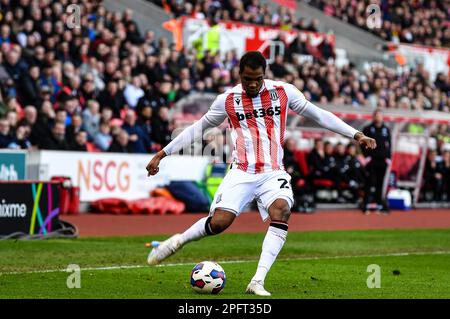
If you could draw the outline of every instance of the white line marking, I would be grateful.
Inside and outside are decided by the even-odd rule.
[[[450,251],[432,251],[428,252],[403,252],[383,254],[365,255],[354,255],[332,256],[326,256],[286,258],[276,259],[279,261],[287,261],[310,260],[326,260],[354,258],[364,258],[387,257],[398,257],[416,255],[450,255]],[[79,269],[82,271],[113,270],[124,269],[134,269],[152,267],[147,265],[123,265],[121,266],[90,267]],[[50,269],[46,270],[7,272],[0,273],[0,275],[39,274],[43,273],[66,272],[66,269]],[[194,265],[196,262],[190,262],[188,263],[182,263],[160,264],[153,267],[168,267],[181,266]],[[255,262],[259,260],[254,260],[238,260],[218,261],[218,263],[223,264],[248,263]]]

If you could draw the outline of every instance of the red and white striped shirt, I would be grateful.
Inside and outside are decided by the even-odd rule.
[[[333,131],[351,138],[356,134],[357,130],[353,128],[331,113],[322,109],[307,101],[302,93],[293,85],[281,81],[264,80],[264,84],[256,97],[252,98],[247,95],[240,84],[228,90],[216,98],[209,110],[199,121],[187,128],[163,149],[167,155],[173,154],[192,142],[197,137],[201,136],[202,132],[208,128],[219,126],[227,117],[232,127],[231,135],[234,147],[233,154],[233,166],[249,173],[260,173],[283,169],[283,149],[288,107],[297,113],[315,121],[320,125]]]

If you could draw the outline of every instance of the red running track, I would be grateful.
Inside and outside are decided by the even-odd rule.
[[[316,231],[349,230],[388,229],[450,228],[450,209],[421,209],[410,211],[395,211],[388,215],[371,214],[367,216],[356,210],[342,211],[323,211],[312,214],[305,214],[293,213],[289,221],[289,231]],[[172,234],[178,232],[182,232],[200,218],[207,214],[194,214],[186,213],[179,215],[126,215],[92,214],[68,215],[61,216],[61,218],[77,226],[82,237],[91,236],[116,236]],[[263,223],[258,213],[254,212],[249,212],[240,215],[226,232],[234,233],[247,232],[265,232],[267,228],[267,222]]]

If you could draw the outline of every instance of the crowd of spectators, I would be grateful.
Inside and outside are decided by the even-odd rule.
[[[450,201],[450,130],[448,125],[442,124],[433,129],[431,133],[431,142],[430,149],[428,153],[425,165],[423,183],[422,200],[427,201]]]
[[[431,110],[449,112],[450,108],[450,78],[443,73],[439,73],[433,83],[428,72],[421,63],[414,69],[407,66],[398,69],[394,69],[378,63],[367,64],[363,70],[359,70],[351,63],[339,69],[334,63],[323,63],[319,60],[311,62],[306,62],[291,57],[289,47],[284,59],[280,59],[270,66],[273,77],[294,83],[298,89],[302,91],[308,99],[315,102],[353,105],[357,107],[364,106],[375,108],[398,108],[406,110]]]
[[[381,0],[377,1],[363,0],[303,0],[306,2],[322,10],[325,14],[335,17],[373,33],[378,36],[387,41],[409,43],[438,47],[450,47],[450,0],[415,0],[411,1],[395,0]],[[368,28],[367,19],[369,15],[366,8],[373,3],[379,4],[380,9],[381,27]],[[375,11],[369,14],[379,15]]]
[[[158,150],[170,141],[173,124],[170,120],[169,112],[174,103],[192,92],[220,93],[238,82],[238,57],[235,52],[227,52],[225,59],[206,53],[201,60],[197,60],[195,51],[186,49],[179,52],[164,38],[157,39],[151,30],[142,35],[134,20],[132,11],[109,12],[97,1],[71,1],[82,5],[81,28],[69,28],[65,22],[68,17],[65,9],[69,1],[2,0],[0,4],[3,15],[0,21],[0,117],[2,121],[0,148],[32,148],[66,150],[90,150],[132,152],[150,152]]]
[[[64,9],[69,4],[68,0],[52,1],[22,0],[18,1],[0,0],[2,14],[0,23],[0,148],[112,151],[146,153],[158,150],[169,142],[175,125],[170,116],[174,104],[182,98],[194,92],[221,93],[239,82],[238,56],[235,51],[228,51],[222,58],[207,51],[199,61],[195,50],[186,48],[178,52],[166,38],[156,39],[152,30],[142,34],[133,18],[133,11],[108,12],[99,1],[70,1],[82,4],[81,27],[70,29],[65,22],[68,16]],[[305,39],[299,38],[287,46],[285,55],[277,57],[267,70],[267,78],[284,80],[295,85],[313,102],[327,102],[386,108],[431,109],[449,112],[449,77],[441,73],[432,84],[424,67],[400,72],[381,65],[372,65],[361,72],[351,64],[339,69],[333,62],[333,48],[330,44],[322,46],[322,53],[317,58]],[[300,60],[305,55],[313,56],[313,60]]]
[[[141,35],[132,16],[132,11],[127,10],[123,13],[109,12],[97,1],[78,1],[82,5],[81,28],[70,28],[65,22],[68,16],[65,12],[66,6],[77,1],[38,1],[24,0],[16,1],[2,0],[0,4],[2,14],[0,24],[0,148],[40,149],[84,151],[88,150],[146,153],[158,150],[170,141],[172,128],[169,118],[169,110],[173,103],[191,90],[189,69],[182,67],[194,64],[171,49],[166,39],[156,40],[152,32]]]
[[[359,71],[351,64],[339,70],[333,62],[335,57],[334,46],[327,40],[317,49],[308,44],[308,39],[299,36],[290,44],[286,43],[286,49],[284,57],[279,56],[269,69],[269,78],[274,78],[293,83],[312,101],[326,103],[349,104],[357,106],[370,106],[374,108],[400,108],[408,110],[435,110],[449,112],[450,80],[447,74],[439,73],[435,80],[431,81],[429,72],[421,65],[413,69],[408,66],[398,69],[389,68],[381,64],[368,65],[364,71]],[[258,0],[246,1],[201,1],[153,0],[158,4],[167,8],[175,17],[185,15],[192,16],[203,20],[212,15],[218,19],[229,19],[259,24],[283,26],[293,22],[293,27],[302,30],[317,31],[318,21],[313,19],[308,27],[304,19],[296,22],[295,13],[285,7],[279,7],[276,14],[269,14],[266,4],[261,4]],[[395,0],[381,3],[386,20],[393,15],[388,11],[397,6],[405,6],[409,8],[407,2],[403,1],[399,4]],[[336,1],[336,6],[366,8],[364,1]],[[315,57],[312,61],[308,62],[297,57],[302,55],[307,55]],[[424,7],[435,8],[436,4],[430,4],[423,3]],[[319,0],[311,4],[322,5]],[[435,21],[430,16],[429,21]],[[361,14],[366,14],[363,9]],[[418,3],[410,6],[415,7]],[[437,10],[443,6],[439,5]]]
[[[302,17],[296,17],[295,11],[284,6],[278,6],[276,13],[270,11],[268,3],[261,3],[260,0],[195,0],[148,0],[162,7],[175,18],[185,16],[201,19],[206,19],[211,18],[217,21],[228,20],[254,24],[278,27],[289,30],[293,29],[318,32],[319,19],[306,19]]]

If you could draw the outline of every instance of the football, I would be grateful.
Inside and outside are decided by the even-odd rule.
[[[198,293],[207,294],[218,294],[224,288],[226,280],[225,272],[223,268],[217,263],[212,261],[204,261],[199,263],[192,269],[190,281],[192,287],[194,291]]]

